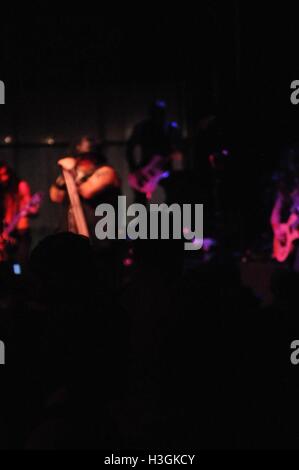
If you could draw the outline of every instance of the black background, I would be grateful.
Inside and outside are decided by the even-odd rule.
[[[264,191],[285,147],[298,141],[299,108],[290,104],[290,83],[299,77],[297,53],[297,18],[293,3],[273,4],[232,1],[223,2],[207,1],[192,5],[158,4],[94,6],[88,5],[70,6],[67,11],[54,4],[23,11],[16,9],[2,16],[0,36],[0,50],[1,78],[6,84],[6,105],[0,109],[0,136],[13,135],[21,142],[39,143],[48,135],[53,135],[61,142],[68,142],[81,131],[99,134],[107,140],[125,141],[134,123],[144,117],[150,98],[167,97],[171,116],[177,119],[183,127],[185,139],[192,140],[199,117],[211,111],[217,115],[223,129],[223,143],[228,144],[236,156],[241,170],[239,176],[243,190],[243,203],[249,215],[256,216],[256,209],[265,197]],[[31,161],[29,156],[19,152],[10,157],[18,170],[35,187],[36,183],[31,170],[37,165]],[[120,153],[112,158],[125,182],[124,155]],[[56,153],[52,158],[53,162],[42,170],[50,181],[55,172]],[[271,200],[260,217],[267,226]],[[198,156],[187,150],[190,165]]]

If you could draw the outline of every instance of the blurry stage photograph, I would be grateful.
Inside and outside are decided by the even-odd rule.
[[[33,11],[27,18],[12,11],[2,18],[0,41],[0,450],[99,450],[108,464],[175,463],[196,465],[202,453],[218,451],[299,450],[299,322],[297,296],[299,289],[299,69],[296,59],[297,21],[287,2],[267,8],[253,2],[210,0],[198,3],[194,10],[186,5],[167,7],[122,5],[109,11],[83,6],[80,12]]]

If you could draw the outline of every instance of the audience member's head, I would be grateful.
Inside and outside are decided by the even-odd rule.
[[[30,267],[31,271],[40,282],[44,292],[48,295],[49,300],[57,298],[57,295],[61,299],[66,298],[76,300],[85,295],[87,291],[91,292],[95,285],[97,278],[92,249],[88,239],[82,236],[71,233],[62,233],[50,236],[41,241],[33,251],[30,258]]]

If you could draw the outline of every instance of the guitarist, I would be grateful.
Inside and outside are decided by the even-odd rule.
[[[286,243],[286,235],[284,226],[292,215],[296,219],[297,215],[299,223],[299,168],[287,171],[279,177],[278,191],[271,215],[271,220],[270,220],[275,239],[284,246]],[[298,240],[293,243],[295,248],[292,252],[292,254],[288,259],[288,263],[292,269],[299,272],[299,253]]]
[[[74,173],[76,187],[79,195],[84,217],[92,244],[95,246],[102,244],[95,236],[95,225],[97,221],[95,215],[95,208],[102,203],[109,203],[117,208],[117,198],[120,194],[120,181],[115,169],[106,163],[106,159],[95,145],[92,139],[88,137],[82,137],[76,144],[71,156],[60,159],[58,163],[61,169],[70,171]],[[61,173],[50,188],[50,198],[52,202],[62,204],[68,201],[66,184],[63,176]],[[76,224],[72,213],[69,208],[67,216],[61,230],[68,230],[76,232]]]
[[[180,142],[180,136],[178,128],[175,128],[166,121],[166,102],[158,100],[151,105],[148,119],[137,124],[134,128],[131,136],[128,141],[126,156],[130,172],[132,173],[146,166],[154,156],[159,156],[165,159],[165,170],[169,170],[170,166],[167,162],[167,158],[178,149]],[[135,190],[135,201],[146,205],[146,195]]]
[[[29,184],[24,180],[19,180],[13,170],[5,162],[0,162],[0,203],[1,225],[1,233],[13,220],[17,213],[27,206],[31,198],[31,192]],[[8,240],[0,240],[0,259],[12,260],[24,263],[28,258],[31,240],[29,218],[28,216],[37,214],[39,210],[39,204],[30,206],[28,215],[21,218],[18,223],[14,232],[10,235]]]

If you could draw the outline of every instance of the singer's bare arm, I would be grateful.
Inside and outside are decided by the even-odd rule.
[[[94,172],[91,177],[89,177],[87,181],[83,183],[79,186],[79,194],[85,199],[91,199],[97,194],[101,192],[109,186],[113,186],[115,187],[119,186],[119,180],[117,175],[115,171],[112,167],[108,166],[103,166]]]

